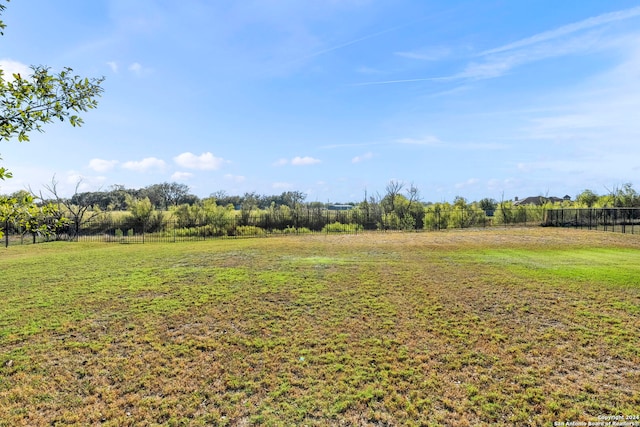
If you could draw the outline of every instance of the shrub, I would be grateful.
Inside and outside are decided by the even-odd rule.
[[[266,235],[266,234],[265,230],[259,227],[255,226],[251,226],[245,225],[247,226],[240,226],[236,227],[235,232],[236,236],[262,236]]]
[[[311,233],[311,229],[304,227],[294,227],[288,226],[282,230],[283,235],[284,234],[306,234]]]
[[[333,233],[352,232],[350,233],[356,232],[364,230],[363,229],[362,225],[356,224],[344,224],[337,221],[333,223],[328,224],[323,227],[322,232],[327,233]]]

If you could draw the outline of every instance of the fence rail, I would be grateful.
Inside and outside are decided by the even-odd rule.
[[[353,210],[345,211],[332,211],[321,209],[296,209],[285,215],[279,212],[252,212],[246,213],[233,211],[204,220],[186,221],[162,215],[148,221],[137,221],[126,215],[116,219],[107,217],[97,218],[77,224],[71,223],[65,230],[54,235],[28,234],[18,224],[7,221],[0,225],[5,245],[30,244],[54,240],[136,243],[192,241],[216,238],[233,238],[316,233],[358,233],[366,231],[434,231],[452,229],[518,226],[543,226],[570,227],[629,233],[640,233],[640,208],[560,209],[547,209],[531,206],[518,206],[505,209],[498,208],[494,212],[471,208],[453,209],[441,209],[427,208],[417,216],[409,214],[400,216],[393,212]]]
[[[640,208],[566,208],[562,209],[555,209],[546,211],[543,225],[547,226],[579,228],[580,229],[597,230],[626,233],[635,234],[640,234]]]

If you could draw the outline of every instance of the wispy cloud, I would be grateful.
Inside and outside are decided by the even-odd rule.
[[[195,176],[194,175],[193,173],[187,172],[176,171],[171,175],[171,179],[175,181],[187,181]]]
[[[283,182],[276,182],[272,184],[272,188],[275,189],[281,190],[285,190],[293,188],[293,186],[291,183]]]
[[[20,62],[9,59],[0,59],[0,68],[3,72],[3,79],[7,81],[14,81],[13,74],[19,74],[22,78],[26,78],[31,75],[32,71],[27,65]]]
[[[103,185],[107,178],[103,176],[88,176],[74,170],[70,170],[65,172],[62,184],[65,188],[75,190],[76,185],[79,192],[88,191],[92,189],[98,188]]]
[[[447,57],[451,54],[451,49],[446,47],[433,47],[412,51],[401,51],[393,53],[397,56],[409,59],[424,61],[437,61]]]
[[[476,80],[489,79],[503,76],[517,67],[547,59],[595,51],[609,47],[609,43],[602,40],[600,34],[588,33],[560,40],[551,41],[534,45],[527,45],[521,49],[505,50],[495,54],[485,55],[483,60],[470,62],[463,71],[441,80],[457,80],[461,79]]]
[[[436,137],[431,135],[420,138],[403,138],[395,140],[396,143],[401,144],[417,145],[434,146],[441,145],[442,141]]]
[[[246,178],[245,176],[228,174],[226,174],[225,173],[224,178],[226,181],[230,181],[236,183],[240,183],[245,182]]]
[[[147,172],[154,169],[158,170],[162,170],[166,167],[166,163],[162,160],[154,157],[149,157],[143,159],[139,161],[128,161],[122,164],[122,168],[138,172]]]
[[[152,72],[153,71],[151,68],[145,67],[141,64],[139,62],[135,62],[131,64],[130,64],[128,68],[129,71],[139,77],[142,76],[146,75]]]
[[[356,68],[355,72],[362,74],[369,75],[383,74],[385,72],[375,68],[365,66],[361,66],[357,68]]]
[[[118,73],[119,69],[119,66],[117,62],[113,61],[110,61],[106,63],[109,67],[113,73]]]
[[[640,49],[634,41],[630,40],[626,50],[628,54],[627,60],[616,67],[589,79],[584,86],[578,86],[575,90],[562,92],[549,99],[549,105],[544,109],[538,110],[529,120],[531,125],[524,130],[529,138],[538,139],[561,140],[573,139],[583,144],[594,144],[606,150],[620,144],[629,145],[628,150],[638,146],[637,140],[640,136],[637,118],[637,112],[640,107],[640,82],[637,77],[637,71],[640,67]],[[601,143],[607,139],[606,147]]]
[[[179,155],[174,158],[175,163],[185,168],[203,170],[217,170],[224,164],[228,162],[225,159],[216,157],[210,152],[205,152],[198,156],[190,152],[186,152]]]
[[[634,18],[640,16],[640,6],[629,9],[603,14],[537,34],[514,42],[480,52],[470,57],[475,59],[471,60],[462,71],[446,76],[436,76],[357,83],[353,86],[364,86],[415,83],[424,82],[444,82],[460,80],[480,80],[500,77],[508,73],[516,67],[550,58],[558,57],[592,51],[610,46],[610,42],[602,39],[601,35],[596,31],[607,24]],[[417,52],[396,52],[396,55],[408,58],[429,60],[430,54]]]
[[[364,147],[380,145],[384,145],[387,143],[381,142],[366,142],[364,143],[356,143],[336,144],[332,144],[326,145],[319,147],[322,149],[334,149],[338,148],[355,147]]]
[[[316,164],[321,163],[321,160],[313,157],[306,156],[304,157],[295,157],[291,160],[291,164],[295,166],[303,166]]]
[[[476,185],[477,184],[479,183],[479,179],[475,178],[471,178],[463,182],[455,184],[455,188],[457,189],[461,189]]]
[[[443,80],[445,78],[439,77],[428,77],[426,78],[400,79],[392,80],[376,81],[356,83],[352,86],[361,86],[382,85],[403,83],[410,83],[423,82]]]
[[[96,158],[89,160],[88,167],[94,171],[102,173],[107,172],[111,170],[118,164],[118,160],[107,160]]]
[[[574,23],[559,27],[553,30],[547,31],[495,48],[481,52],[478,56],[484,56],[526,47],[572,34],[584,30],[597,27],[609,23],[623,20],[635,17],[640,15],[640,6],[634,8],[612,12],[593,17]]]
[[[294,166],[303,166],[316,164],[321,163],[322,160],[308,156],[303,157],[297,156],[289,160],[286,158],[282,158],[277,160],[276,162],[272,163],[272,165],[277,167],[284,166],[290,164]]]
[[[359,156],[355,156],[352,160],[352,163],[359,163],[372,159],[374,155],[373,154],[372,152],[368,152],[364,154]]]
[[[341,43],[310,53],[290,62],[288,65],[310,59],[336,51],[367,40],[372,39],[401,29],[416,23],[414,22],[392,27],[376,32],[370,33],[366,35],[352,39],[348,41]]]

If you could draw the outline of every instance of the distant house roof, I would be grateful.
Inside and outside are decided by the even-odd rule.
[[[514,205],[533,205],[540,206],[546,203],[553,203],[566,201],[570,201],[571,199],[570,195],[566,195],[562,198],[556,197],[533,196],[525,198],[520,200],[516,197],[515,202],[514,200]]]

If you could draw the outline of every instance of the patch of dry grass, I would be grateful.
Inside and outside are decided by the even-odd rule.
[[[591,421],[604,414],[636,415],[640,406],[640,285],[631,279],[640,264],[640,241],[635,236],[551,229],[512,229],[414,234],[388,233],[330,236],[314,236],[151,245],[53,244],[11,248],[0,255],[0,411],[0,425],[379,425],[549,425],[556,421]]]

